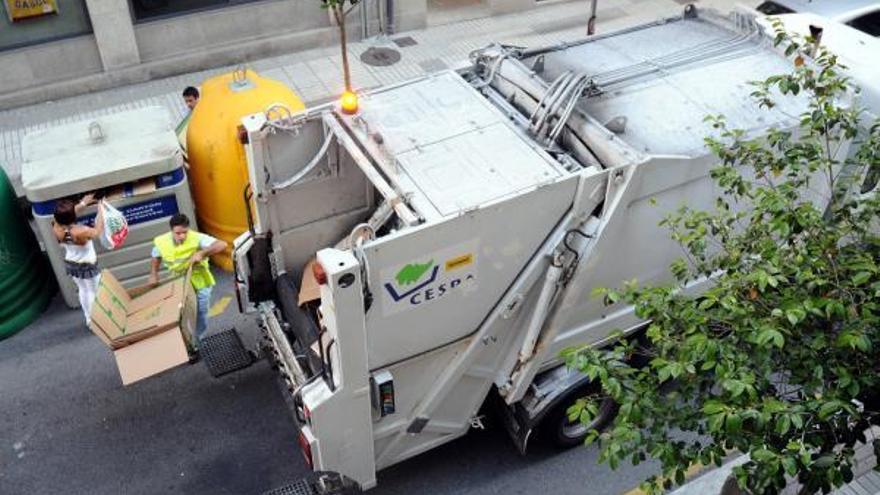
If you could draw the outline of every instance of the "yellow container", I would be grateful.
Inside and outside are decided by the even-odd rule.
[[[247,212],[243,198],[243,191],[248,179],[245,151],[238,137],[238,129],[242,118],[248,115],[265,111],[275,104],[283,104],[294,113],[304,109],[303,103],[295,93],[281,82],[261,77],[253,71],[237,71],[209,79],[203,82],[199,101],[190,118],[186,135],[188,161],[190,166],[190,176],[200,229],[205,233],[226,241],[230,247],[226,251],[212,258],[215,264],[228,271],[232,269],[231,249],[233,240],[247,229]]]

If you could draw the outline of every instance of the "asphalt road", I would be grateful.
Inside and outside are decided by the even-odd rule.
[[[46,494],[137,495],[169,494],[256,495],[302,476],[308,471],[296,443],[296,430],[286,408],[272,370],[265,361],[219,379],[212,378],[202,364],[186,365],[128,387],[122,387],[111,353],[82,323],[80,311],[68,310],[58,297],[42,318],[19,334],[0,342],[0,495]],[[614,471],[596,462],[596,448],[577,448],[561,452],[536,442],[527,456],[520,456],[499,426],[473,432],[458,440],[381,472],[374,495],[433,494],[620,494],[635,486],[651,470],[648,465]],[[257,330],[251,318],[238,315],[233,301],[223,314],[211,320],[212,331],[234,325],[241,330],[247,343],[255,342]],[[224,276],[215,300],[228,291],[229,279]]]

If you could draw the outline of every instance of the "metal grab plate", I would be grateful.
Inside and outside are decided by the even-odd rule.
[[[311,486],[305,479],[280,487],[275,488],[268,491],[263,492],[262,495],[315,495],[315,493]]]
[[[200,344],[200,352],[205,364],[212,376],[217,377],[250,366],[253,362],[253,357],[244,346],[236,330],[232,328],[203,338]]]

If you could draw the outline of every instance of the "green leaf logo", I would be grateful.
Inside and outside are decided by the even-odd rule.
[[[423,264],[414,263],[406,265],[399,271],[395,277],[398,285],[401,286],[408,285],[417,282],[434,264],[433,259],[428,262]]]

